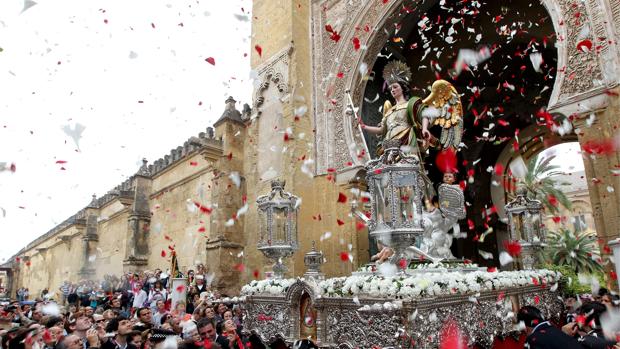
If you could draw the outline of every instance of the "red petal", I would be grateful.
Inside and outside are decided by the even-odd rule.
[[[206,230],[207,229],[203,226],[201,226],[198,230],[198,232],[205,232]]]
[[[64,160],[63,160],[58,160],[57,159],[56,164],[64,164],[68,162]]]
[[[215,61],[213,57],[209,57],[204,60],[212,65],[215,65]]]
[[[522,251],[522,247],[519,242],[520,241],[504,241],[503,245],[507,253],[514,257],[518,256],[521,252]]]
[[[184,285],[180,285],[176,287],[176,291],[179,293],[181,293],[185,290],[185,286]]]
[[[340,227],[341,226],[345,224],[345,222],[339,219],[337,219],[337,223]]]
[[[167,251],[163,250],[161,252],[161,257],[165,258],[166,256],[166,252]]]
[[[340,256],[341,261],[345,262],[350,260],[349,258],[349,254],[346,252],[342,252],[341,251]]]
[[[365,228],[366,228],[366,224],[362,221],[359,221],[359,219],[356,223],[356,230],[359,231]]]
[[[16,165],[13,163],[11,163],[10,167],[10,171],[12,172],[16,172]]]
[[[355,37],[352,40],[354,47],[354,48],[357,52],[361,46],[359,38]]]
[[[234,267],[237,271],[242,272],[243,272],[245,268],[244,264],[240,263],[234,266]]]
[[[577,45],[577,49],[582,52],[589,52],[592,48],[592,41],[588,39],[587,39],[580,41]]]
[[[347,201],[347,196],[345,194],[341,193],[340,192],[338,198],[337,202],[340,203],[346,203]]]
[[[255,45],[255,49],[259,56],[260,57],[262,57],[262,47],[259,45]]]
[[[190,166],[196,166],[199,164],[195,161],[190,161]]]
[[[504,169],[502,165],[498,163],[498,164],[495,165],[494,170],[495,174],[499,176],[501,176],[503,175]]]
[[[457,158],[456,154],[452,148],[448,148],[443,150],[437,154],[436,159],[436,164],[439,170],[444,173],[449,172],[453,173],[457,172]]]
[[[253,271],[253,277],[256,279],[260,278],[259,277],[259,272],[257,269]]]

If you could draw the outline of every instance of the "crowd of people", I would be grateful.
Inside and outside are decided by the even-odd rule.
[[[524,325],[528,335],[526,339],[526,348],[537,349],[604,349],[609,348],[620,349],[620,300],[617,295],[613,295],[606,288],[601,288],[595,295],[582,295],[578,297],[566,297],[564,301],[565,307],[565,317],[557,324],[552,324],[536,306],[522,306],[517,315],[518,321]]]
[[[152,272],[129,273],[120,277],[106,276],[99,282],[84,280],[77,283],[64,282],[56,292],[42,292],[40,297],[30,300],[20,292],[19,299],[4,304],[0,310],[0,320],[3,329],[0,333],[2,349],[198,349],[221,348],[225,349],[266,348],[256,336],[242,335],[243,315],[239,304],[225,303],[223,296],[211,291],[209,286],[210,276],[201,265],[195,270],[188,271],[185,276],[188,280],[187,289],[177,290],[187,294],[186,300],[179,300],[172,308],[170,293],[176,291],[170,289],[169,275],[158,269]],[[313,347],[305,344],[299,347]]]
[[[243,332],[243,312],[240,305],[230,303],[229,298],[211,291],[210,286],[211,276],[199,265],[196,271],[190,270],[186,274],[188,288],[172,291],[169,274],[158,269],[152,272],[129,273],[120,277],[106,276],[99,282],[84,280],[77,283],[64,282],[55,293],[45,290],[33,301],[24,296],[23,288],[18,291],[16,300],[4,304],[0,310],[1,332],[0,349],[223,349],[268,348],[255,336],[249,336]],[[602,288],[594,295],[583,295],[565,298],[565,316],[559,323],[551,323],[537,307],[523,306],[516,316],[526,331],[526,348],[559,348],[620,349],[620,298]],[[172,306],[170,293],[182,290],[187,296],[185,300],[179,300]],[[310,340],[296,343],[295,348],[316,348]],[[286,348],[285,343],[273,343],[269,348]]]

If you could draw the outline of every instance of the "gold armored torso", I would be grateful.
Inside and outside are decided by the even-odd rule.
[[[386,131],[384,139],[394,139],[402,137],[403,133],[407,131],[411,126],[409,123],[407,113],[407,102],[393,106],[393,108],[389,102],[385,102],[384,108],[385,112],[382,120],[382,124],[386,126]]]

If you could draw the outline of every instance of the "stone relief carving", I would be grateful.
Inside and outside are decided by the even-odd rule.
[[[253,117],[259,117],[262,112],[261,107],[265,100],[263,93],[273,84],[275,85],[280,95],[280,99],[284,99],[289,93],[289,72],[290,58],[294,48],[292,42],[290,45],[275,55],[265,63],[257,68],[259,85],[255,86],[253,108],[252,107]]]
[[[358,107],[361,103],[366,83],[358,70],[364,64],[371,68],[389,35],[384,31],[399,18],[399,8],[415,2],[407,0],[394,1],[387,4],[372,1],[366,2],[352,0],[319,0],[312,3],[313,60],[314,84],[313,102],[316,131],[315,141],[316,149],[316,172],[323,175],[329,167],[340,169],[348,166],[362,164],[368,159],[368,154],[362,154],[365,147],[363,136],[355,129],[346,113],[347,105],[344,95],[345,90],[350,89],[354,102]],[[607,44],[600,45],[599,36],[606,37],[609,31],[604,24],[612,20],[604,17],[613,16],[614,20],[620,21],[620,5],[617,0],[612,2],[610,15],[606,14],[599,0],[588,0],[584,2],[568,0],[542,0],[553,20],[558,39],[558,73],[549,107],[553,108],[556,104],[575,101],[603,91],[609,83],[602,67],[607,66],[615,73],[616,57],[611,60],[603,54],[609,50]],[[590,31],[589,37],[593,42],[593,49],[589,52],[578,52],[576,47],[587,27]],[[337,42],[331,39],[324,27],[329,24],[341,37]],[[363,47],[357,51],[351,50],[351,40],[357,36]],[[340,72],[344,73],[345,79],[335,77]],[[355,29],[369,27],[368,31]]]

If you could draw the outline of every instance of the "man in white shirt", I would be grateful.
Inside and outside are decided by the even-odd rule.
[[[137,309],[143,307],[148,297],[147,293],[143,289],[139,289],[134,295],[134,300],[132,305],[134,309]]]

